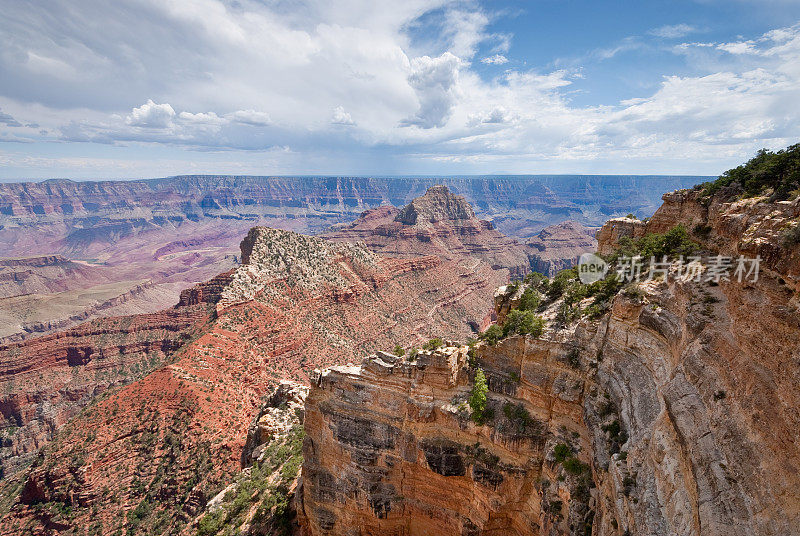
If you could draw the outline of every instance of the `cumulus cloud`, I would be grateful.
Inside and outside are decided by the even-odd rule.
[[[356,124],[349,112],[348,114],[342,106],[338,106],[334,109],[332,118],[330,123],[340,125],[353,126]]]
[[[409,84],[415,89],[419,104],[419,108],[414,117],[404,120],[402,124],[408,126],[417,126],[424,129],[442,127],[450,117],[457,95],[458,76],[461,60],[451,52],[447,52],[436,58],[425,56],[414,59],[411,66],[412,72],[408,78]]]
[[[126,119],[127,124],[137,127],[161,129],[170,127],[176,114],[171,105],[167,103],[161,104],[157,104],[149,98],[146,103],[139,107],[133,109]]]
[[[509,60],[502,54],[496,54],[491,56],[486,57],[481,60],[482,63],[487,64],[502,65],[508,63]]]
[[[650,30],[649,34],[666,39],[674,39],[681,38],[698,31],[696,27],[683,23],[679,24],[671,25],[666,25]]]

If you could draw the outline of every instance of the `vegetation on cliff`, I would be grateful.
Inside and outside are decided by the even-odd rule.
[[[752,197],[764,195],[770,195],[770,201],[778,201],[795,198],[800,192],[800,144],[796,144],[775,152],[763,149],[758,152],[755,157],[743,164],[727,171],[714,181],[705,183],[701,186],[704,196],[721,195],[723,199],[730,199],[738,197]]]
[[[248,470],[243,472],[237,482],[226,491],[220,502],[201,518],[197,526],[197,536],[242,534],[241,527],[246,523],[249,528],[246,533],[253,535],[287,535],[292,533],[291,525],[294,518],[290,503],[293,494],[292,485],[298,474],[302,461],[302,443],[305,434],[301,425],[295,425],[287,435],[278,437],[267,446],[262,459]]]
[[[487,397],[488,387],[485,375],[482,369],[478,368],[476,372],[473,386],[469,398],[468,402],[472,412],[471,418],[477,423],[481,424],[492,417],[487,409]]]

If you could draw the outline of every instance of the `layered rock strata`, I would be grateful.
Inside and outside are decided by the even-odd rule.
[[[551,325],[541,340],[518,336],[506,338],[494,347],[478,344],[470,364],[464,347],[420,355],[415,362],[382,353],[356,367],[340,367],[321,373],[313,384],[306,404],[306,443],[300,518],[306,535],[590,534],[595,535],[800,535],[800,454],[798,396],[800,329],[797,292],[798,245],[790,242],[788,231],[798,225],[800,201],[769,203],[760,198],[727,203],[702,198],[696,190],[665,195],[665,203],[649,222],[611,221],[600,233],[600,251],[613,251],[617,238],[666,231],[682,223],[710,254],[761,256],[763,262],[759,280],[684,281],[674,272],[664,279],[644,282],[615,296],[610,311],[596,321],[584,318],[562,329]],[[469,419],[465,401],[476,367],[485,370],[494,417],[479,425]],[[516,422],[533,423],[520,437],[508,433]],[[507,306],[498,295],[498,310]]]

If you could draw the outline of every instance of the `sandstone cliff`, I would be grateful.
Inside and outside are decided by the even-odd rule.
[[[599,232],[601,251],[610,251],[619,237],[666,231],[682,223],[710,254],[761,256],[764,260],[758,281],[682,281],[673,276],[628,287],[613,298],[610,311],[594,320],[584,316],[563,326],[551,321],[541,339],[512,335],[493,346],[479,342],[470,361],[465,347],[451,347],[418,356],[416,362],[381,353],[358,366],[333,368],[316,377],[307,400],[300,520],[307,535],[592,534],[769,535],[800,534],[800,456],[798,396],[800,325],[797,309],[798,245],[787,240],[787,232],[798,225],[800,201],[769,203],[762,198],[727,203],[701,197],[699,190],[666,194],[663,205],[648,223],[614,220]],[[464,403],[479,367],[487,375],[493,418],[478,426]]]

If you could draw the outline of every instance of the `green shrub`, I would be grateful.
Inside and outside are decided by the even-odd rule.
[[[580,307],[571,305],[568,302],[564,301],[559,306],[554,319],[556,323],[565,326],[569,324],[580,315]]]
[[[514,426],[516,433],[523,434],[528,431],[532,430],[536,431],[538,423],[533,418],[527,410],[522,404],[513,404],[506,402],[503,407],[503,412],[505,416]]]
[[[755,157],[744,164],[727,171],[714,181],[702,184],[702,196],[720,195],[726,200],[737,196],[752,197],[766,194],[771,191],[770,201],[776,201],[788,199],[800,189],[800,144],[795,144],[786,149],[775,152],[763,149],[758,152]]]
[[[433,338],[423,345],[423,349],[428,350],[435,350],[440,347],[444,346],[444,341],[440,338]]]
[[[549,284],[547,291],[547,296],[551,301],[559,298],[563,294],[567,287],[572,282],[577,281],[578,277],[577,266],[569,269],[563,270],[556,275]]]
[[[528,286],[522,294],[518,309],[525,311],[532,311],[537,309],[541,303],[541,295],[537,289],[533,286]]]
[[[495,346],[503,337],[503,330],[500,326],[496,324],[492,324],[487,330],[480,334],[479,338],[484,341],[491,346]]]
[[[508,315],[502,330],[503,336],[516,335],[530,335],[537,338],[541,336],[544,330],[544,320],[531,311],[512,310]]]
[[[588,465],[580,461],[576,457],[572,457],[565,460],[562,465],[567,472],[574,475],[579,475],[588,470]]]
[[[781,244],[786,248],[791,248],[796,245],[800,243],[800,225],[795,225],[784,230],[781,235]]]
[[[546,292],[548,288],[549,284],[549,279],[544,275],[540,273],[536,272],[531,272],[525,276],[524,283],[531,287],[532,287],[541,292]]]
[[[399,344],[394,347],[394,352],[393,350],[394,355],[400,356],[400,357],[404,356],[405,352],[405,351]]]
[[[555,461],[558,463],[561,463],[568,458],[572,456],[572,451],[567,445],[563,443],[558,443],[554,448],[553,452]]]
[[[472,419],[480,425],[486,417],[487,403],[487,397],[488,387],[485,375],[482,369],[478,368],[475,375],[474,383],[469,396],[468,402],[472,412]]]

